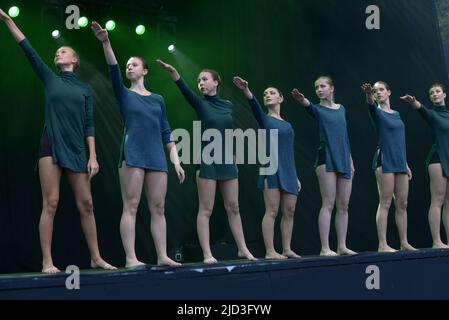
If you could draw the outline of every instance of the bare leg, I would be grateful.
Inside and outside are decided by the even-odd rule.
[[[144,170],[139,168],[127,167],[124,162],[122,166],[119,170],[119,173],[123,206],[123,210],[120,223],[120,233],[126,257],[126,262],[125,266],[128,268],[146,264],[137,259],[135,251],[135,231],[136,217],[141,197],[142,188],[145,174]]]
[[[238,248],[238,256],[243,258],[244,257],[250,260],[257,260],[250,252],[247,247],[245,241],[241,219],[239,208],[238,195],[239,191],[238,186],[238,179],[232,179],[234,180],[220,181],[219,184],[223,197],[225,209],[227,213],[230,227]]]
[[[415,251],[416,249],[408,243],[407,234],[407,206],[409,186],[409,180],[407,174],[395,174],[395,189],[394,193],[396,214],[395,216],[401,245],[401,250]]]
[[[265,188],[263,191],[265,206],[265,213],[262,222],[262,231],[266,252],[265,259],[286,259],[286,257],[276,252],[274,245],[274,230],[275,222],[278,212],[280,201],[280,189],[271,189]]]
[[[378,187],[379,199],[379,204],[376,217],[377,232],[378,238],[378,252],[396,252],[396,250],[388,245],[387,240],[387,236],[388,216],[393,196],[395,184],[395,177],[394,173],[383,173],[382,169],[380,166],[375,172]]]
[[[443,223],[446,235],[446,237],[448,245],[449,245],[449,185],[447,177],[446,179],[446,191],[443,209]]]
[[[216,180],[204,179],[199,177],[199,170],[197,173],[197,181],[199,201],[199,209],[197,217],[197,229],[199,240],[203,252],[204,264],[212,264],[217,263],[217,260],[213,257],[210,246],[210,234],[209,223],[213,210],[215,200],[216,184]]]
[[[103,260],[100,254],[98,246],[96,226],[93,209],[93,205],[91,193],[90,180],[87,173],[77,173],[67,170],[67,176],[75,196],[77,206],[80,213],[81,223],[91,257],[91,268],[100,268],[108,270],[115,270],[116,268]]]
[[[281,228],[283,251],[283,256],[290,258],[302,258],[294,252],[291,248],[291,243],[294,221],[295,210],[296,208],[297,196],[295,195],[284,192],[281,193],[282,201],[281,199],[282,214]]]
[[[346,240],[348,223],[348,207],[351,193],[352,189],[352,180],[346,179],[341,176],[337,176],[337,193],[336,197],[337,213],[335,221],[337,234],[338,244],[338,254],[343,255],[349,255],[356,254],[355,252],[347,248],[346,244]]]
[[[158,258],[157,265],[181,266],[181,264],[170,259],[167,254],[167,239],[165,212],[165,200],[167,188],[167,173],[158,171],[146,171],[145,176],[145,190],[151,214],[151,231],[155,246]]]
[[[59,199],[59,189],[61,174],[62,172],[59,166],[52,164],[52,157],[44,157],[39,160],[39,171],[43,203],[43,207],[39,224],[39,231],[41,248],[43,257],[42,268],[42,272],[45,273],[51,274],[60,272],[60,270],[54,266],[51,253],[51,248],[54,218],[56,213]]]
[[[441,164],[429,164],[430,187],[431,193],[431,205],[429,211],[429,223],[433,241],[433,248],[449,248],[447,245],[442,242],[440,234],[441,210],[443,205],[446,192],[447,184],[447,179],[443,177],[443,174]]]
[[[320,190],[322,201],[322,206],[319,215],[319,229],[321,244],[321,249],[320,256],[335,256],[338,254],[331,250],[329,244],[329,234],[331,221],[331,217],[335,202],[336,194],[336,187],[337,177],[335,173],[329,172],[326,171],[326,166],[321,164],[316,170],[319,182]]]

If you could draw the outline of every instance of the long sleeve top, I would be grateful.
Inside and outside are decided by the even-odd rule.
[[[87,173],[87,150],[85,139],[90,136],[95,136],[92,90],[90,86],[83,82],[78,80],[73,72],[62,71],[57,75],[46,65],[27,39],[24,39],[19,43],[30,63],[40,79],[43,83],[45,91],[45,128],[47,132],[52,151],[52,159],[53,163],[61,167],[69,169],[75,172]]]

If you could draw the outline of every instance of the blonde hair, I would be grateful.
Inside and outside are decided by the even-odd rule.
[[[331,77],[329,76],[322,76],[318,77],[315,81],[315,83],[319,80],[321,79],[325,80],[328,84],[334,88],[334,92],[332,94],[332,101],[334,101],[335,92],[335,88],[334,83]]]
[[[73,71],[75,72],[79,70],[80,68],[80,58],[78,53],[71,47],[67,46],[60,47],[62,48],[70,48],[68,49],[72,50],[73,55],[76,59],[77,60],[73,65]],[[59,47],[58,51],[60,49]]]

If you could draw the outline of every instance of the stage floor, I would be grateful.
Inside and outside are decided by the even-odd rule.
[[[283,261],[263,260],[252,262],[244,260],[224,261],[214,265],[194,264],[186,264],[178,268],[168,268],[148,265],[137,269],[121,269],[114,271],[80,270],[79,289],[68,289],[66,284],[70,287],[76,287],[76,275],[64,272],[56,275],[43,275],[39,273],[25,274],[10,274],[0,275],[0,299],[142,299],[165,300],[241,300],[344,299],[449,299],[449,250],[435,249],[422,249],[415,252],[380,253],[374,252],[366,252],[351,256],[328,257],[308,256],[301,259],[291,259]]]

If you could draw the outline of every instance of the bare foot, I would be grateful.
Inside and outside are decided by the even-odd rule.
[[[378,248],[378,252],[383,253],[392,253],[397,252],[397,250],[393,248],[388,245],[384,245],[386,246],[379,246]]]
[[[417,251],[419,250],[415,248],[408,243],[404,243],[406,244],[401,245],[401,249],[399,250],[404,251]]]
[[[41,272],[47,274],[56,274],[61,272],[60,270],[53,265],[48,265],[50,266],[44,266]]]
[[[439,243],[434,243],[432,248],[435,249],[448,249],[449,247],[449,246],[441,242]]]
[[[177,267],[182,266],[182,264],[175,261],[174,261],[167,256],[168,257],[158,258],[158,266],[164,266]]]
[[[329,249],[325,250],[321,250],[320,255],[321,256],[337,256],[339,255],[335,252]]]
[[[251,261],[257,261],[258,259],[253,256],[249,251],[248,249],[247,251],[243,252],[239,252],[238,255],[239,258],[245,258]]]
[[[358,254],[356,252],[351,250],[347,248],[343,248],[341,249],[339,248],[337,252],[338,252],[339,255],[354,255]]]
[[[132,260],[127,261],[125,267],[128,268],[132,268],[141,266],[145,266],[146,264],[136,259]]]
[[[215,259],[215,258],[211,256],[212,257],[204,258],[203,263],[206,264],[215,264],[219,262]]]
[[[102,258],[97,258],[99,259],[93,260],[91,258],[91,268],[96,269],[113,270],[117,270],[117,268],[104,261]]]
[[[288,258],[298,259],[302,257],[301,256],[297,254],[293,251],[291,250],[287,250],[282,253],[282,255]]]
[[[276,252],[271,252],[273,253],[266,253],[265,259],[276,260],[282,260],[289,259],[284,255],[282,255]]]

